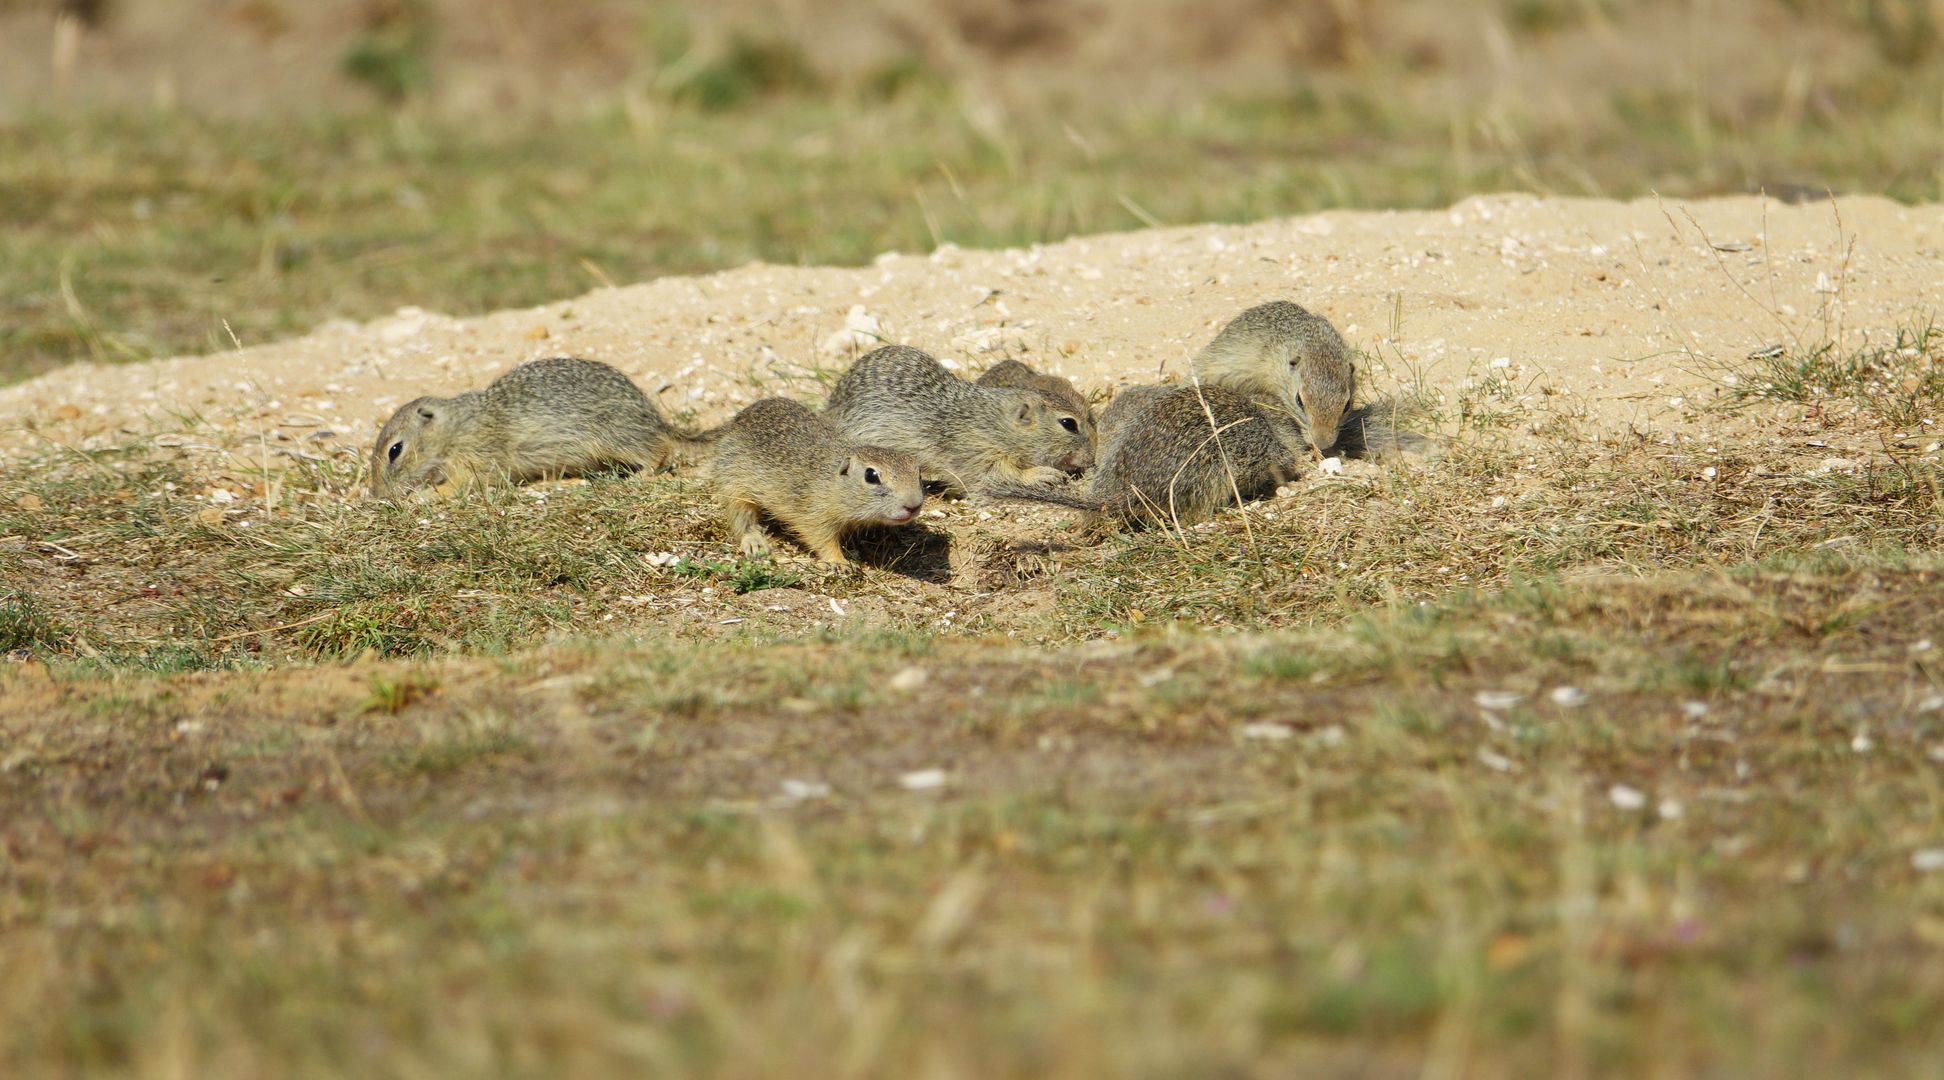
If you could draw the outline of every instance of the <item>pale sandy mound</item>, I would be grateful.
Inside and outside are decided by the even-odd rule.
[[[836,370],[876,339],[919,345],[974,371],[1007,354],[1068,376],[1098,397],[1120,384],[1182,374],[1190,355],[1235,311],[1270,298],[1291,298],[1330,317],[1352,342],[1380,360],[1366,382],[1381,391],[1414,377],[1450,402],[1482,380],[1503,375],[1517,393],[1580,412],[1598,428],[1698,432],[1719,421],[1694,411],[1717,391],[1722,368],[1769,344],[1880,340],[1944,297],[1944,209],[1864,197],[1789,207],[1748,196],[1687,204],[1496,196],[1433,212],[1336,212],[1240,227],[1203,226],[1091,237],[1029,249],[890,254],[861,269],[754,265],[703,277],[672,277],[527,310],[463,319],[409,309],[366,325],[331,324],[304,338],[219,354],[123,366],[75,365],[0,392],[0,459],[11,464],[58,443],[85,449],[160,439],[165,446],[271,449],[272,455],[360,455],[389,411],[414,396],[480,386],[518,361],[573,354],[607,361],[632,374],[670,409],[712,421],[769,392],[816,397],[815,372]]]

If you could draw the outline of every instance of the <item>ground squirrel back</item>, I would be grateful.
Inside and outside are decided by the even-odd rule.
[[[1173,387],[1165,385],[1124,386],[1117,392],[1100,415],[1097,428],[1101,458],[1106,457],[1107,449],[1113,445],[1124,429],[1129,420],[1148,405],[1156,396],[1167,393]]]
[[[1265,496],[1299,473],[1310,443],[1300,424],[1274,405],[1221,385],[1138,388],[1114,437],[1104,445],[1100,463],[1086,494],[1055,488],[1008,485],[992,485],[986,492],[1001,497],[1046,502],[1087,510],[1096,517],[1136,524],[1155,522],[1184,525],[1205,519],[1224,506]]]
[[[861,357],[833,386],[825,413],[848,439],[916,454],[928,475],[962,490],[975,488],[993,477],[1033,483],[1053,482],[1090,467],[1095,459],[1091,425],[1085,413],[1063,405],[1039,390],[970,383],[954,375],[927,352],[904,346],[886,346]]]
[[[792,530],[823,562],[847,563],[841,542],[851,531],[871,525],[899,525],[913,520],[922,506],[923,494],[918,458],[905,452],[848,442],[826,418],[793,400],[771,397],[751,404],[716,431],[715,452],[706,472],[714,485],[728,526],[744,556],[768,554],[771,545],[761,523],[764,514]]]
[[[516,482],[578,474],[615,464],[650,470],[664,469],[679,452],[699,450],[709,437],[675,427],[625,373],[605,363],[575,358],[550,358],[520,364],[480,391],[468,391],[448,398],[421,397],[400,407],[384,425],[375,444],[371,465],[371,492],[376,497],[400,496],[420,488],[461,489],[496,480]]]

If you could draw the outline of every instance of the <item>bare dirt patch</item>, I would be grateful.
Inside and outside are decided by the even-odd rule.
[[[524,359],[575,354],[614,363],[660,394],[665,407],[713,422],[765,393],[816,396],[819,382],[877,339],[928,348],[970,372],[1008,355],[1068,376],[1102,400],[1119,384],[1182,376],[1187,358],[1235,311],[1268,298],[1290,297],[1326,315],[1373,359],[1367,382],[1381,392],[1418,382],[1451,405],[1471,386],[1497,378],[1519,399],[1547,398],[1612,434],[1631,428],[1705,438],[1719,421],[1700,412],[1720,388],[1724,366],[1768,345],[1886,339],[1944,291],[1944,209],[1865,198],[1787,206],[1749,197],[1674,204],[1503,196],[1468,200],[1444,212],[1331,213],[1248,226],[1163,229],[996,252],[943,249],[928,256],[886,254],[869,267],[842,269],[763,265],[606,290],[532,309],[461,320],[410,308],[367,325],[332,324],[305,338],[226,353],[128,366],[77,365],[0,392],[0,461],[44,451],[51,440],[86,451],[158,438],[201,457],[361,453],[382,418],[409,397],[481,385]]]

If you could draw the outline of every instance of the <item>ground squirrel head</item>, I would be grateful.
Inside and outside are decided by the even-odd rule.
[[[1017,445],[1027,450],[1033,464],[1050,467],[1077,474],[1093,466],[1095,459],[1095,430],[1091,417],[1080,413],[1038,391],[1019,389],[1006,389],[1001,403],[1007,412],[1016,434]]]
[[[839,477],[856,510],[855,519],[859,524],[878,522],[889,524],[903,524],[914,519],[922,506],[924,497],[918,459],[914,455],[875,447],[855,447],[844,459],[839,468]]]
[[[1090,444],[1097,445],[1097,426],[1094,413],[1088,400],[1068,379],[1040,372],[1016,360],[1006,359],[987,369],[976,381],[978,386],[1003,387],[1037,391],[1063,411],[1062,427],[1067,417],[1075,422],[1068,430],[1077,430],[1086,437]]]
[[[371,494],[378,498],[388,498],[447,482],[447,455],[454,437],[459,413],[468,412],[457,398],[420,397],[399,408],[381,429],[373,451],[371,466]]]
[[[1327,455],[1336,447],[1338,432],[1356,390],[1351,349],[1327,320],[1288,301],[1272,301],[1246,310],[1229,322],[1194,360],[1194,371],[1202,381],[1222,384],[1253,395],[1274,397],[1282,402],[1303,427],[1316,454]]]
[[[1339,433],[1355,392],[1354,368],[1349,361],[1346,349],[1340,359],[1299,365],[1297,416],[1318,456],[1327,456],[1336,448]]]

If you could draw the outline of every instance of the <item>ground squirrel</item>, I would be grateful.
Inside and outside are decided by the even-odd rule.
[[[1226,386],[1254,397],[1278,401],[1301,425],[1319,457],[1332,453],[1356,388],[1351,350],[1328,321],[1288,301],[1273,301],[1247,309],[1228,323],[1193,360],[1194,375],[1202,383]]]
[[[663,469],[678,452],[697,450],[712,438],[673,426],[632,380],[611,365],[583,359],[553,358],[522,363],[484,388],[445,398],[423,396],[399,408],[383,427],[375,445],[371,468],[371,494],[383,499],[427,487],[459,489],[501,478],[515,482],[583,473],[610,463],[652,470]]]
[[[974,489],[993,477],[1029,483],[1051,483],[1092,466],[1094,459],[1093,431],[1086,415],[1053,400],[1042,391],[1011,386],[978,385],[956,377],[927,352],[905,346],[886,346],[861,357],[833,386],[825,413],[847,438],[912,453],[919,458],[928,476],[944,480],[949,488]]]
[[[1221,385],[1188,386],[1140,387],[1115,432],[1103,445],[1100,463],[1087,494],[1015,484],[988,485],[984,492],[998,497],[1047,502],[1089,511],[1090,526],[1105,518],[1136,524],[1151,522],[1191,524],[1236,501],[1262,497],[1299,473],[1301,460],[1307,458],[1312,444],[1302,424],[1274,405]]]
[[[912,454],[849,442],[827,420],[792,399],[767,398],[751,404],[715,432],[717,441],[707,474],[716,486],[726,520],[743,556],[757,557],[769,552],[769,539],[760,522],[764,513],[796,534],[824,562],[846,564],[842,541],[847,534],[866,525],[909,523],[924,503],[918,459]]]

